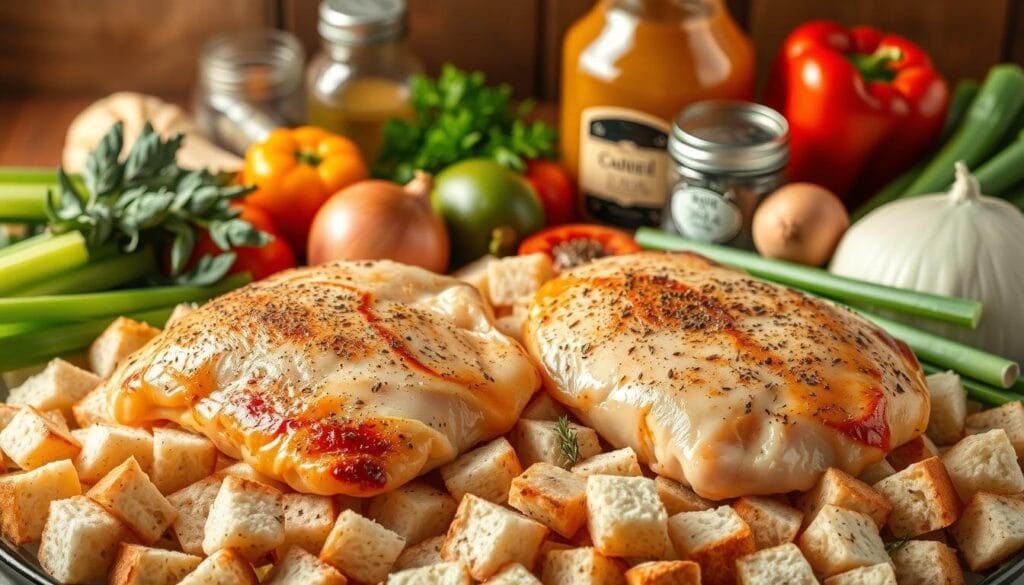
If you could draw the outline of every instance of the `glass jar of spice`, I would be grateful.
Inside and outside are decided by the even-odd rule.
[[[783,116],[771,108],[753,103],[727,100],[712,100],[697,103],[681,111],[675,118],[668,144],[668,151],[673,161],[663,219],[664,229],[698,241],[726,244],[747,249],[752,248],[750,226],[754,211],[763,197],[783,184],[785,166],[788,160],[788,125]]]

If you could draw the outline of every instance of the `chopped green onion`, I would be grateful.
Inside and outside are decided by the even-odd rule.
[[[969,397],[972,399],[985,404],[996,406],[1009,402],[1017,400],[1024,401],[1024,395],[1008,390],[1001,389],[961,375],[961,382]],[[926,362],[922,362],[921,365],[926,374],[933,374],[946,371],[946,368],[942,368]]]
[[[6,295],[17,291],[21,288],[31,284],[50,279],[86,264],[89,259],[89,253],[83,236],[77,230],[60,235],[36,239],[32,238],[36,243],[32,245],[19,246],[18,249],[0,255],[0,295]]]
[[[46,206],[46,198],[51,187],[47,185],[24,184],[20,185],[6,185],[0,184],[0,223],[34,223],[47,221]]]
[[[17,297],[28,297],[85,293],[108,290],[136,281],[156,271],[156,263],[152,249],[146,247],[129,254],[108,255],[92,251],[90,263],[54,278],[24,287],[11,296]]]
[[[885,286],[831,274],[825,270],[783,261],[765,258],[753,252],[690,240],[652,228],[640,227],[636,233],[636,241],[644,248],[696,252],[722,264],[744,270],[755,276],[805,291],[813,292],[848,303],[868,305],[922,318],[973,328],[977,326],[981,316],[981,304],[975,300],[944,296]]]

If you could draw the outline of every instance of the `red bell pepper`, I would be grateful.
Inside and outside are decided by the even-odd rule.
[[[831,21],[812,21],[797,28],[786,39],[769,81],[765,101],[784,115],[790,123],[790,150],[789,178],[794,181],[807,181],[827,187],[849,204],[856,184],[864,191],[883,184],[907,168],[935,142],[942,127],[949,98],[948,85],[919,46],[899,36],[868,27],[845,28]]]

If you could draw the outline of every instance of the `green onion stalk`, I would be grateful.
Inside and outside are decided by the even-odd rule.
[[[1024,401],[1024,394],[1012,387],[1008,389],[998,388],[970,378],[961,376],[961,382],[968,396],[972,399],[990,406],[997,406],[1014,401]],[[922,369],[928,374],[940,373],[948,369],[926,362],[921,362]]]

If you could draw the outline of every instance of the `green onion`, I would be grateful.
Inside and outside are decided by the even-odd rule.
[[[55,168],[6,167],[0,167],[0,184],[48,184],[55,185],[57,182],[57,173]]]
[[[1024,401],[1024,395],[1008,390],[1001,389],[978,381],[970,378],[961,376],[961,382],[970,398],[982,403],[996,406],[1016,400],[1020,400]],[[921,362],[921,365],[926,374],[936,374],[947,370],[926,362]]]
[[[84,238],[79,232],[73,231],[61,235],[31,238],[36,244],[20,246],[16,249],[0,255],[0,295],[7,295],[31,284],[47,280],[84,265],[89,261],[89,255]]]
[[[19,297],[29,297],[85,293],[108,290],[136,281],[156,271],[156,265],[154,255],[151,249],[146,247],[129,254],[112,255],[107,257],[94,251],[90,254],[92,258],[89,263],[54,278],[22,288],[10,296]]]
[[[636,233],[636,241],[644,248],[696,252],[722,264],[744,270],[755,276],[802,290],[816,293],[848,303],[868,305],[922,318],[973,328],[977,326],[981,316],[981,304],[974,300],[937,295],[879,285],[832,274],[825,270],[778,260],[764,258],[755,253],[717,245],[693,241],[652,228],[640,227]]]
[[[34,223],[47,221],[46,208],[45,204],[47,195],[51,186],[30,184],[10,185],[0,184],[0,223]]]

